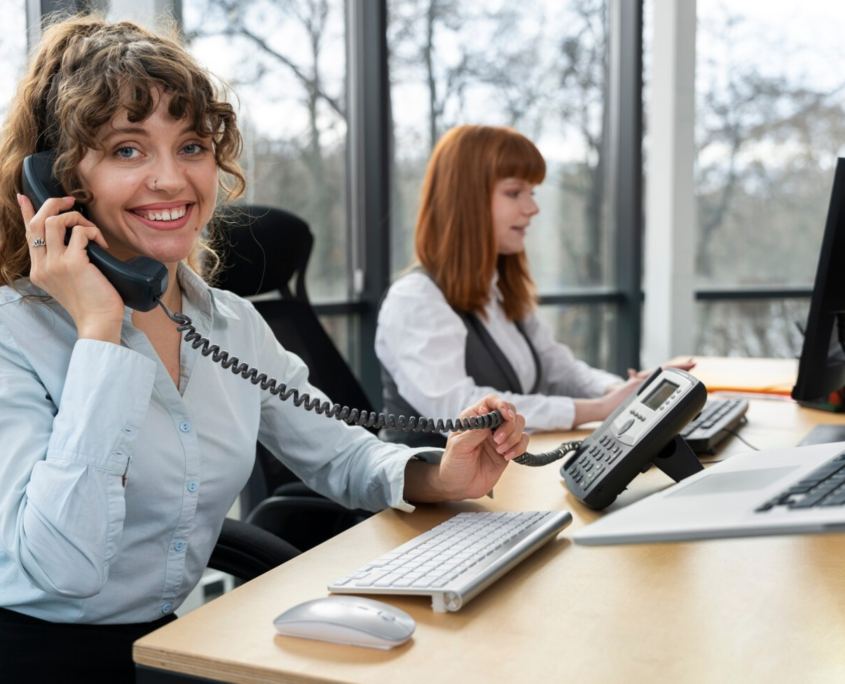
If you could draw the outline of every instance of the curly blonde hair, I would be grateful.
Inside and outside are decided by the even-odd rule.
[[[157,103],[156,92],[170,95],[168,112],[173,118],[190,120],[197,135],[212,138],[215,161],[222,172],[219,183],[228,200],[238,197],[245,189],[245,179],[237,160],[243,144],[232,105],[223,100],[210,74],[192,58],[174,37],[159,35],[127,21],[110,24],[97,16],[76,16],[55,22],[44,31],[40,45],[19,85],[0,135],[0,283],[14,287],[14,282],[29,273],[30,265],[25,226],[15,196],[21,192],[21,174],[24,157],[39,151],[56,150],[58,154],[54,171],[64,188],[82,204],[90,203],[93,194],[83,188],[75,170],[89,149],[100,149],[95,134],[123,108],[132,123],[143,121],[152,114]],[[192,269],[209,277],[217,270],[220,260],[208,238],[199,239],[186,261]]]

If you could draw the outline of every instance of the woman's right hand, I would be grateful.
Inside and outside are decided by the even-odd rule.
[[[30,279],[35,285],[44,290],[66,309],[76,325],[79,338],[97,339],[119,344],[124,311],[122,298],[101,272],[89,259],[85,248],[91,241],[107,249],[107,244],[100,230],[79,212],[67,210],[73,206],[74,197],[49,198],[37,213],[26,196],[18,195],[18,201],[26,228],[31,260]],[[72,228],[72,235],[67,247],[64,242],[67,228]],[[32,246],[39,237],[46,242],[46,246]]]

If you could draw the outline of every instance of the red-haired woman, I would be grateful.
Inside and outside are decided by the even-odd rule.
[[[533,187],[544,180],[547,166],[533,142],[511,128],[466,125],[451,129],[437,144],[428,167],[415,234],[416,264],[390,287],[380,310],[375,349],[382,365],[385,411],[395,414],[451,418],[463,406],[494,390],[517,405],[530,430],[570,429],[581,424],[606,418],[640,383],[644,374],[630,371],[627,381],[577,360],[568,346],[555,340],[550,328],[536,314],[535,287],[529,272],[524,243],[530,220],[540,211],[533,197]],[[443,443],[437,435],[385,433],[384,438],[418,445]]]

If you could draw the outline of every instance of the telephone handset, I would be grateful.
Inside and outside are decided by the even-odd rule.
[[[101,270],[108,281],[114,286],[126,305],[135,310],[147,313],[156,307],[167,288],[168,280],[168,272],[166,266],[160,262],[145,256],[134,257],[126,261],[120,261],[111,255],[98,245],[92,242],[86,248],[90,260]],[[22,182],[23,193],[29,198],[36,213],[49,197],[63,197],[67,194],[53,174],[53,169],[56,158],[55,150],[33,154],[25,158],[23,165]],[[75,205],[74,209],[85,215],[83,206]],[[71,233],[69,228],[66,238],[66,245]]]
[[[577,448],[577,452],[562,465],[561,473],[571,493],[589,507],[599,509],[609,506],[637,475],[654,465],[678,482],[704,468],[679,433],[703,409],[707,396],[706,387],[693,376],[677,368],[657,369],[640,388],[624,402],[587,438]]]
[[[377,429],[384,428],[409,432],[445,432],[481,429],[493,429],[502,423],[502,416],[497,410],[483,416],[451,420],[385,415],[344,407],[303,394],[243,363],[199,334],[188,316],[170,311],[161,299],[168,287],[168,271],[165,265],[151,258],[142,256],[120,261],[92,242],[86,248],[90,260],[99,268],[121,296],[126,306],[144,313],[160,305],[169,318],[179,325],[177,329],[194,348],[202,347],[201,353],[228,369],[277,396],[284,401],[292,396],[295,406],[354,425]],[[53,173],[56,151],[35,153],[24,159],[22,174],[22,189],[37,212],[48,198],[68,195]],[[84,214],[84,208],[77,205],[73,208]],[[70,229],[66,237],[66,245],[70,237]]]

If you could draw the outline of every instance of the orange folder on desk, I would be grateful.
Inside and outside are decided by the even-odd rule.
[[[696,365],[690,372],[702,381],[710,392],[730,392],[768,394],[790,396],[797,376],[798,361],[794,359],[744,358],[722,357],[694,357]],[[676,361],[687,360],[680,357]]]

